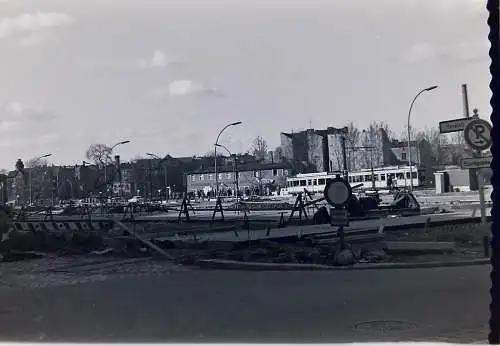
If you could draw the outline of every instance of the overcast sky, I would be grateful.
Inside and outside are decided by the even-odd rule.
[[[361,128],[373,120],[385,120],[399,134],[405,125],[410,101],[420,88],[439,83],[440,88],[420,97],[412,114],[413,127],[437,126],[438,121],[462,117],[461,84],[468,83],[471,108],[477,107],[485,118],[490,116],[489,65],[485,0],[286,0],[198,0],[0,0],[0,167],[12,169],[17,158],[27,159],[47,153],[53,153],[52,161],[57,164],[80,164],[90,143],[112,144],[128,138],[132,142],[116,149],[124,160],[149,152],[183,157],[210,151],[219,129],[229,122],[242,121],[244,125],[226,130],[220,141],[233,151],[246,151],[255,136],[263,136],[272,148],[279,145],[279,133],[307,128],[341,127],[353,119]]]

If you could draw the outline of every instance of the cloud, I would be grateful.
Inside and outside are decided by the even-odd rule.
[[[38,124],[35,126],[39,126],[38,122],[45,122],[49,120],[55,119],[55,116],[41,108],[35,108],[27,107],[19,101],[14,101],[4,105],[3,107],[0,107],[0,118],[5,121],[14,121],[23,124],[30,122],[35,122]]]
[[[200,83],[189,80],[177,80],[170,83],[168,87],[168,92],[170,96],[184,96],[196,94],[218,94],[217,89],[206,86]]]
[[[177,80],[173,81],[166,87],[156,89],[148,93],[147,98],[155,100],[162,100],[166,98],[172,98],[200,96],[204,95],[209,96],[220,97],[224,95],[218,89],[204,85],[204,84],[190,80],[184,79],[186,80]]]
[[[66,25],[72,22],[71,17],[64,13],[49,13],[39,12],[35,14],[23,14],[17,17],[11,18],[5,18],[0,21],[0,38],[5,38],[10,36],[19,32],[29,32],[41,30],[47,28],[52,28]]]
[[[36,32],[21,39],[19,43],[22,46],[26,46],[26,47],[30,46],[34,46],[42,44],[46,42],[50,39],[50,36],[45,33],[40,32]]]
[[[403,54],[403,59],[406,63],[411,64],[440,60],[452,63],[468,63],[489,60],[488,52],[489,46],[489,40],[477,40],[475,41],[466,41],[455,44],[443,45],[439,45],[428,42],[418,43],[411,46],[408,51]]]
[[[153,54],[150,58],[144,58],[137,60],[116,59],[78,60],[77,64],[85,68],[93,68],[104,67],[108,68],[131,69],[137,69],[135,68],[144,69],[161,68],[172,65],[181,63],[181,61],[172,58],[167,56],[164,52],[157,50]]]
[[[43,145],[46,145],[60,141],[60,137],[57,134],[53,133],[55,116],[43,109],[38,107],[29,107],[18,101],[14,101],[0,106],[0,147],[5,147],[14,148]],[[72,132],[71,137],[74,137]]]
[[[160,51],[155,51],[150,59],[141,59],[139,62],[139,67],[142,68],[147,68],[164,67],[168,65],[173,62],[172,60],[168,58],[166,54]]]
[[[102,59],[94,59],[96,60],[88,59],[77,60],[77,65],[83,68],[96,68],[103,67],[107,68],[130,69],[136,67],[132,62],[124,60]]]

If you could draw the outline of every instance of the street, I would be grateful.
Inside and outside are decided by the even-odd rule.
[[[14,341],[115,342],[230,341],[234,342],[255,341],[322,341],[326,342],[385,341],[429,341],[472,342],[486,340],[489,297],[489,265],[454,268],[325,272],[257,272],[188,270],[157,276],[132,277],[91,283],[34,289],[4,288],[0,289],[0,339]]]

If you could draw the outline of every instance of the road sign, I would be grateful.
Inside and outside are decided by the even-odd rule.
[[[331,220],[331,224],[334,226],[348,226],[349,224],[349,214],[347,210],[345,209],[341,209],[331,208],[330,214]]]
[[[466,142],[472,149],[480,151],[488,149],[491,145],[492,140],[491,137],[492,128],[490,124],[486,121],[482,119],[477,118],[472,120],[465,126],[464,131],[464,137]]]
[[[465,169],[489,168],[491,164],[492,159],[492,155],[488,157],[464,158],[461,162],[461,169]]]
[[[348,182],[341,178],[337,177],[329,181],[325,187],[324,194],[325,200],[330,204],[335,207],[342,207],[346,205],[349,200],[351,196],[352,190]]]
[[[462,119],[457,119],[445,121],[440,122],[439,125],[440,133],[449,133],[463,131],[468,122],[472,121],[471,120],[470,118],[460,118]]]

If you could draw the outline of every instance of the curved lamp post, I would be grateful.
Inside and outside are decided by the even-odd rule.
[[[31,172],[33,167],[32,166],[29,170],[29,202],[30,206],[32,202],[32,174]],[[45,155],[39,156],[34,158],[34,161],[39,160],[43,158],[46,158],[52,156],[52,154],[47,154]]]
[[[104,178],[106,186],[106,197],[108,192],[107,171],[108,157],[106,157],[106,159],[104,167]],[[111,147],[110,148],[110,152],[109,154],[111,155],[113,151],[113,149],[120,145],[130,143],[130,140],[124,140],[126,141],[122,141],[115,144]]]
[[[232,154],[228,148],[220,144],[215,145],[224,149],[225,149],[229,156],[233,158],[233,171],[235,187],[236,199],[237,206],[238,204],[239,190],[238,183],[238,178],[236,168],[236,156]]]
[[[436,89],[439,86],[435,85],[434,85],[419,91],[414,98],[411,103],[408,114],[407,130],[408,140],[408,160],[410,176],[410,191],[414,190],[413,189],[412,165],[411,160],[411,131],[410,122],[411,112],[414,104],[416,100],[422,93]]]
[[[167,159],[168,155],[164,158],[162,158],[159,156],[155,154],[151,153],[147,153],[145,154],[155,159],[159,159],[161,164],[162,163],[163,163],[164,173],[164,177],[165,193],[166,199],[168,199],[168,195],[167,178],[167,167],[165,161]],[[151,171],[150,173],[150,188],[152,192],[152,188]]]
[[[214,153],[214,159],[215,163],[214,168],[215,177],[216,185],[216,197],[220,196],[219,195],[218,177],[217,172],[217,153],[218,141],[220,137],[224,130],[231,126],[234,126],[242,124],[241,120],[237,122],[231,123],[222,128],[218,134],[214,147],[215,148]]]

